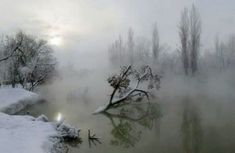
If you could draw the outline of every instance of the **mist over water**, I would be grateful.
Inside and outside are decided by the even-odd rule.
[[[45,114],[51,122],[64,120],[64,122],[81,129],[82,143],[68,143],[69,153],[81,152],[88,153],[168,153],[235,153],[235,147],[235,70],[235,41],[234,28],[235,24],[233,2],[229,1],[210,0],[206,1],[180,0],[173,1],[165,0],[149,0],[148,2],[140,0],[101,1],[83,0],[78,1],[52,0],[48,2],[35,1],[36,5],[26,0],[21,5],[12,5],[10,1],[2,0],[1,6],[3,13],[7,11],[5,5],[10,6],[13,14],[6,17],[0,16],[0,20],[5,28],[0,31],[11,34],[20,29],[39,38],[45,39],[54,50],[53,55],[57,58],[56,71],[52,78],[48,79],[35,90],[46,101],[29,107],[18,114],[30,114],[34,116]],[[145,99],[138,103],[134,103],[113,109],[105,113],[94,115],[93,113],[98,107],[108,103],[113,89],[107,81],[109,77],[120,72],[120,67],[131,65],[136,69],[144,65],[150,66],[152,72],[161,76],[160,89],[154,92],[155,96],[151,98],[150,103]],[[87,133],[89,129],[100,138],[102,145],[98,142],[89,144]],[[1,73],[7,70],[4,64],[0,69]],[[35,8],[41,7],[41,11]],[[10,67],[10,63],[5,64]]]
[[[151,101],[150,105],[144,102],[140,104],[135,104],[122,108],[110,112],[115,114],[124,113],[126,118],[114,116],[96,115],[91,114],[96,107],[107,102],[109,96],[99,96],[110,92],[101,82],[101,87],[97,88],[91,85],[94,89],[88,91],[86,95],[81,95],[82,91],[79,85],[70,85],[69,91],[64,84],[64,90],[58,90],[59,86],[49,87],[51,91],[47,93],[48,103],[43,103],[27,110],[35,116],[42,113],[46,114],[50,120],[54,120],[60,112],[65,119],[65,122],[82,129],[81,136],[83,139],[83,143],[74,146],[70,146],[70,152],[96,152],[100,153],[105,152],[133,153],[154,152],[182,152],[186,151],[191,152],[217,153],[225,151],[233,153],[234,149],[234,145],[235,136],[233,131],[235,127],[234,120],[234,96],[226,92],[218,94],[211,92],[216,88],[203,85],[198,86],[190,82],[186,83],[185,79],[177,78],[166,81],[170,84],[163,86],[156,100]],[[89,129],[101,138],[102,144],[92,145],[91,149],[87,140],[87,130]],[[129,129],[125,135],[118,133],[115,134],[115,130]],[[71,88],[76,88],[75,93],[71,95]],[[148,107],[152,108],[152,112],[148,111]],[[179,87],[181,80],[184,84]],[[145,117],[145,111],[149,112]],[[221,90],[222,88],[217,87],[217,90]],[[207,88],[211,88],[210,92]],[[173,81],[176,84],[172,85]],[[123,143],[116,143],[122,141]]]
[[[57,66],[57,75],[52,78],[47,84],[41,85],[37,92],[48,102],[42,103],[25,109],[19,114],[24,114],[27,112],[34,116],[45,114],[51,121],[55,121],[59,118],[64,118],[65,122],[82,129],[81,133],[82,143],[68,144],[69,148],[69,153],[74,153],[79,151],[91,153],[93,152],[102,153],[107,152],[128,153],[161,152],[172,152],[176,153],[184,152],[207,153],[234,152],[235,135],[233,133],[235,126],[235,122],[234,118],[235,114],[235,97],[234,93],[235,89],[235,74],[233,68],[229,68],[223,71],[219,72],[212,69],[201,68],[196,77],[186,76],[182,73],[180,63],[174,63],[173,69],[168,67],[163,73],[160,66],[153,67],[151,68],[162,76],[160,89],[156,93],[156,98],[152,99],[149,104],[144,101],[139,104],[135,104],[122,108],[110,111],[112,115],[108,114],[93,115],[92,113],[100,106],[106,104],[109,100],[112,90],[107,81],[108,77],[119,72],[119,66],[114,67],[109,58],[108,50],[100,50],[100,53],[69,51],[66,56],[58,57],[67,59]],[[93,144],[91,148],[87,139],[87,130],[89,129],[101,138],[102,144]]]
[[[232,152],[235,150],[234,146],[235,138],[234,132],[235,126],[235,122],[234,118],[235,114],[235,94],[234,96],[235,83],[233,78],[234,74],[232,70],[222,73],[215,74],[211,73],[199,75],[193,78],[189,78],[181,75],[166,74],[161,81],[161,87],[157,94],[157,98],[152,100],[150,105],[144,102],[139,104],[135,104],[125,107],[110,112],[115,114],[124,113],[125,118],[111,115],[92,115],[92,112],[99,106],[108,102],[111,89],[107,83],[106,78],[112,74],[119,71],[118,69],[114,70],[112,67],[108,66],[92,68],[76,68],[71,65],[59,72],[59,74],[50,84],[40,87],[40,92],[48,102],[41,104],[36,107],[31,107],[27,110],[35,116],[42,113],[46,114],[50,120],[55,120],[59,113],[61,113],[66,122],[74,126],[82,129],[81,136],[83,140],[82,144],[69,145],[69,152],[74,153],[79,151],[84,152],[95,152],[99,153],[108,152],[126,153],[161,152],[198,152],[209,153]],[[92,145],[91,149],[87,140],[87,130],[89,129],[101,138],[102,144]],[[128,129],[124,135],[115,132],[119,129]],[[149,112],[148,106],[154,110]],[[148,116],[142,118],[147,111]],[[100,65],[99,61],[94,65]],[[139,118],[143,119],[135,120]]]

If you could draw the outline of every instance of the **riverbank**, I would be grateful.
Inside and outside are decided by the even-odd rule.
[[[62,123],[58,123],[48,122],[47,118],[43,115],[36,118],[26,115],[23,116],[19,115],[8,115],[10,114],[14,114],[29,105],[32,105],[36,103],[40,100],[39,96],[35,93],[19,88],[12,88],[6,87],[4,88],[0,88],[0,112],[1,110],[0,117],[0,144],[1,152],[8,153],[41,153],[58,152],[58,147],[60,147],[59,141],[61,141],[64,137],[69,136],[74,137],[78,136],[78,131],[75,129],[65,125]],[[63,150],[61,147],[61,153]]]
[[[21,88],[16,88],[6,87],[2,87],[4,88],[0,88],[0,111],[9,114],[14,114],[18,112],[24,108],[29,105],[32,105],[38,102],[40,99],[38,94],[25,90]]]
[[[44,122],[30,116],[6,115],[8,114],[0,113],[0,144],[1,152],[8,153],[41,153],[48,152],[52,149],[55,142],[51,141],[50,138],[57,136],[57,132],[53,126],[50,122]]]

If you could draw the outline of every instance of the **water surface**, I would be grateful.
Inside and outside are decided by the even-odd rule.
[[[67,99],[63,104],[49,101],[32,106],[25,109],[19,114],[24,114],[27,112],[33,116],[37,116],[44,113],[52,121],[57,119],[60,113],[65,120],[65,122],[82,129],[81,132],[82,143],[69,143],[69,153],[81,152],[84,153],[143,153],[201,153],[235,153],[235,107],[233,100],[229,100],[225,102],[218,101],[214,101],[205,96],[196,97],[182,96],[174,99],[174,100],[165,98],[165,99],[152,100],[150,104],[145,102],[135,103],[121,107],[104,114],[92,115],[93,108],[91,103],[87,103],[78,99]],[[88,143],[88,129],[99,138],[101,144],[97,141]]]

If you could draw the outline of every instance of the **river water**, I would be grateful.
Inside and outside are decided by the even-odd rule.
[[[55,102],[44,102],[27,108],[18,114],[24,114],[28,113],[34,116],[45,114],[52,121],[64,118],[66,123],[81,129],[81,136],[82,142],[68,143],[69,153],[75,153],[79,152],[86,153],[169,153],[235,153],[235,105],[233,100],[228,100],[225,102],[210,100],[207,96],[202,96],[195,98],[188,96],[184,96],[173,99],[159,99],[153,100],[149,103],[143,102],[130,104],[110,111],[105,114],[92,115],[93,108],[91,103],[80,102],[79,99],[67,99],[63,105]],[[88,129],[93,134],[100,138],[99,141],[89,141],[88,136]]]

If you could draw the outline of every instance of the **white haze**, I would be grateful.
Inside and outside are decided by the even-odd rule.
[[[3,34],[12,34],[19,30],[27,31],[26,32],[48,40],[52,37],[51,32],[63,38],[60,46],[54,46],[55,54],[58,60],[58,75],[52,83],[42,88],[42,92],[50,98],[56,98],[52,101],[59,101],[63,103],[69,94],[75,92],[82,94],[88,88],[89,101],[98,103],[90,109],[95,109],[96,106],[106,102],[110,92],[109,88],[106,82],[107,77],[114,72],[109,65],[107,51],[109,45],[121,34],[125,37],[129,27],[133,28],[136,36],[143,36],[150,39],[153,24],[157,21],[161,43],[170,46],[173,50],[179,47],[178,26],[181,10],[185,7],[190,7],[194,2],[200,12],[202,20],[202,36],[201,51],[204,52],[207,48],[211,48],[213,44],[215,35],[220,35],[222,39],[235,32],[235,8],[235,1],[231,0],[150,0],[55,0],[23,0],[19,1],[11,0],[0,0],[0,4],[1,14],[0,18],[1,28],[0,32]],[[201,76],[190,83],[180,76],[165,76],[162,81],[162,86],[159,95],[175,97],[191,93],[205,93],[212,97],[230,98],[233,97],[234,85],[233,75],[232,71],[221,74],[209,75]]]
[[[166,43],[173,48],[179,47],[178,30],[178,22],[180,18],[180,13],[183,8],[195,3],[201,14],[203,26],[202,45],[202,51],[212,45],[215,36],[218,34],[223,38],[235,32],[234,28],[235,24],[235,20],[234,16],[235,12],[234,8],[235,2],[232,0],[151,0],[146,1],[144,0],[97,0],[99,1],[91,0],[23,0],[19,1],[11,0],[0,0],[0,4],[1,14],[0,18],[1,28],[0,32],[4,34],[14,33],[19,30],[23,30],[34,35],[48,39],[54,35],[60,36],[63,40],[62,45],[56,47],[56,55],[61,63],[67,64],[72,62],[76,65],[86,66],[87,64],[91,63],[90,56],[96,57],[93,64],[100,62],[106,52],[108,46],[113,40],[117,38],[119,34],[125,35],[129,27],[133,27],[135,34],[147,37],[151,36],[152,25],[157,21],[161,42]],[[76,62],[79,61],[84,61],[84,56],[88,62]]]

